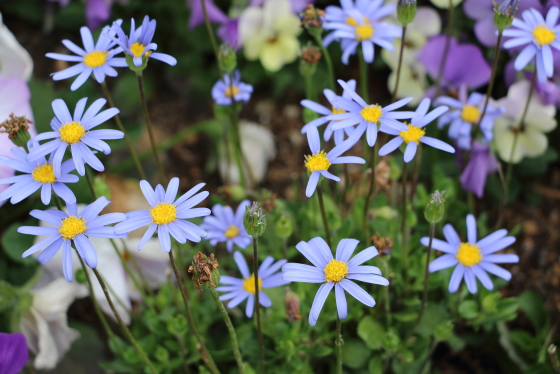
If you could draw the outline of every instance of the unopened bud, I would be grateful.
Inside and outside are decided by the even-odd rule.
[[[441,192],[437,190],[432,194],[431,199],[426,208],[424,214],[426,219],[429,223],[434,224],[440,221],[443,217],[445,210],[444,204],[445,200],[444,193],[445,195],[445,191]]]
[[[105,180],[105,176],[96,176],[94,179],[93,184],[94,190],[96,194],[97,197],[105,196],[109,201],[111,198],[111,194],[110,189]]]
[[[244,227],[248,234],[253,237],[257,237],[261,236],[264,232],[266,228],[266,220],[262,210],[255,201],[250,207],[246,206],[246,212],[244,218]]]
[[[306,77],[314,75],[316,71],[318,63],[322,55],[318,47],[311,45],[309,42],[308,45],[302,48],[300,55],[300,72],[302,76]]]
[[[397,17],[399,21],[403,26],[407,26],[410,23],[414,21],[416,14],[417,4],[416,0],[399,0],[397,8]]]
[[[275,228],[276,233],[280,238],[285,239],[289,238],[291,235],[293,231],[293,227],[292,223],[290,219],[283,215],[278,219],[276,223]]]
[[[237,63],[237,58],[236,53],[233,49],[229,43],[225,43],[220,46],[219,53],[219,64],[221,69],[225,72],[231,74],[235,70]]]
[[[315,8],[313,4],[308,4],[304,9],[299,15],[301,22],[302,27],[306,28],[314,37],[320,37],[323,31],[322,27],[323,19],[325,16],[325,11]]]
[[[194,260],[188,269],[188,272],[192,274],[192,279],[195,283],[195,287],[199,293],[201,291],[200,287],[203,286],[216,288],[220,280],[220,275],[218,270],[219,266],[217,259],[211,254],[207,256],[200,252],[194,256]]]
[[[295,293],[288,289],[288,291],[284,299],[286,314],[289,321],[293,322],[301,320],[300,307],[300,301],[299,296]]]
[[[371,239],[374,245],[377,249],[380,257],[385,256],[391,254],[391,252],[393,245],[393,239],[389,237],[381,237],[377,235],[372,235]]]
[[[498,4],[497,2],[493,2],[494,8],[494,23],[497,28],[501,32],[511,26],[514,17],[518,9],[519,4],[520,0],[503,0]]]
[[[0,124],[0,132],[8,133],[8,138],[16,145],[23,148],[27,149],[27,145],[31,137],[29,133],[29,125],[34,123],[28,119],[24,116],[15,116],[14,113],[11,113],[8,119],[1,123]]]
[[[78,268],[75,273],[75,277],[76,281],[80,284],[87,284],[87,277],[85,272],[82,268]]]

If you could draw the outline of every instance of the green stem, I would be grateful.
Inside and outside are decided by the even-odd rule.
[[[314,95],[312,75],[308,74],[305,74],[304,77],[305,85],[306,97],[309,101],[310,100],[314,101]]]
[[[335,78],[333,66],[332,61],[330,55],[327,50],[322,41],[322,37],[319,35],[313,35],[322,52],[326,62],[328,71],[329,79],[329,88],[331,88],[334,92],[335,88]]]
[[[259,288],[260,290],[258,271],[258,237],[252,237],[253,249],[253,266],[255,294],[255,300],[254,309],[256,318],[257,326],[257,330],[259,345],[259,373],[264,374],[264,347],[262,331],[260,315],[260,311]]]
[[[153,131],[153,127],[150,118],[148,110],[147,102],[145,96],[143,77],[142,72],[137,72],[137,78],[141,101],[143,113],[148,131],[149,136],[152,150],[155,159],[158,166],[159,171],[161,179],[163,182],[167,183],[167,178],[162,164],[159,156],[157,147]]]
[[[222,75],[222,73],[219,61],[219,51],[215,36],[211,25],[207,10],[206,4],[206,0],[199,0],[201,1],[203,13],[208,34],[210,38],[211,42],[221,75]],[[195,1],[197,0],[192,0]]]
[[[429,267],[432,248],[433,239],[435,235],[435,224],[430,224],[429,238],[429,242],[428,246],[426,263],[424,273],[424,283],[422,300],[421,304],[421,308],[416,321],[413,327],[409,332],[409,336],[415,330],[419,323],[423,315],[425,308],[427,297],[428,289],[429,271]]]
[[[452,1],[453,0],[449,0],[448,16],[448,20],[445,43],[441,61],[438,70],[438,75],[436,81],[436,93],[435,97],[439,96],[441,92],[441,83],[447,59],[449,52],[452,33],[453,6]]]
[[[189,323],[193,333],[198,342],[200,346],[201,353],[202,359],[205,363],[209,370],[214,374],[219,374],[219,371],[212,357],[206,347],[196,327],[192,314],[191,310],[188,303],[188,297],[186,294],[181,275],[178,270],[174,258],[172,249],[169,252],[169,258],[181,293],[187,317]]]
[[[231,96],[232,102],[230,108],[230,114],[231,126],[233,130],[231,132],[234,136],[232,137],[235,148],[235,155],[239,176],[240,183],[243,189],[245,190],[247,186],[243,169],[242,160],[242,151],[240,139],[238,130],[238,126],[237,111],[236,102],[233,95]],[[230,82],[230,90],[232,93],[234,92],[233,75],[228,73]]]
[[[361,48],[358,48],[358,54],[360,74],[360,87],[361,95],[363,99],[366,103],[369,103],[368,86],[368,66],[363,57],[363,53]]]
[[[417,154],[415,158],[415,163],[413,171],[412,179],[410,197],[410,201],[412,205],[414,203],[414,199],[416,192],[416,187],[419,176],[420,166],[421,165],[422,147],[418,147]]]
[[[407,197],[406,190],[407,168],[408,164],[404,163],[402,174],[402,186],[401,207],[402,211],[401,218],[401,239],[402,243],[403,263],[405,271],[405,278],[408,279],[408,256],[406,224],[407,210]]]
[[[345,181],[342,193],[341,200],[341,210],[344,215],[345,215],[347,210],[346,206],[347,200],[347,192],[349,188],[350,182],[350,180],[348,168],[348,164],[343,164],[343,168],[344,180]]]
[[[158,372],[149,359],[133,336],[128,328],[124,323],[120,315],[116,309],[110,296],[105,283],[100,275],[96,269],[92,269],[99,282],[107,300],[111,309],[113,312],[118,322],[125,334],[140,356],[141,360],[145,363],[152,372],[157,374]]]
[[[484,104],[483,110],[479,118],[477,126],[479,127],[482,120],[487,110],[487,107],[491,96],[496,75],[500,49],[502,40],[502,36],[503,36],[501,31],[499,31],[498,37],[494,54],[492,69],[490,81],[488,87]]]
[[[395,102],[397,95],[400,78],[403,55],[403,54],[405,43],[405,38],[406,30],[407,26],[403,25],[402,30],[401,47],[400,47],[398,63],[397,68],[397,72],[396,81],[394,89],[392,96],[392,102]]]
[[[55,202],[55,204],[58,210],[63,211],[63,208],[61,203],[57,195],[55,194],[52,195]]]
[[[231,344],[234,355],[240,374],[245,373],[245,368],[239,348],[238,342],[235,330],[230,318],[223,304],[219,298],[219,295],[214,287],[210,286],[209,288],[212,295],[228,329],[230,336]]]
[[[95,201],[97,198],[97,196],[94,187],[92,178],[89,171],[88,167],[86,165],[85,170],[85,175],[87,183],[93,198]]]
[[[126,243],[125,239],[121,239],[121,244],[123,245],[123,249],[125,254],[129,259],[137,273],[140,277],[140,282],[142,283],[143,287],[147,292],[149,296],[153,296],[153,292],[138,264],[135,257],[131,255]]]
[[[371,166],[370,181],[369,188],[366,197],[363,214],[363,227],[366,239],[369,244],[369,235],[368,214],[370,202],[373,193],[376,186],[375,179],[375,169],[376,159],[378,151],[378,142],[376,142],[375,147],[370,149],[370,168]]]
[[[116,123],[119,130],[123,132],[125,140],[140,176],[143,180],[147,179],[144,171],[137,154],[133,146],[132,142],[125,129],[118,113],[114,118]],[[113,103],[112,97],[105,81],[101,83],[104,94],[111,108],[115,108],[114,101]]]
[[[322,189],[320,185],[318,184],[316,189],[320,207],[322,219],[325,231],[326,239],[327,243],[331,248],[331,240],[327,217],[324,205]]]
[[[341,321],[337,314],[336,331],[336,338],[335,342],[336,356],[336,374],[342,374],[342,344],[343,346],[341,327]]]
[[[388,328],[391,326],[392,322],[391,308],[390,299],[390,285],[386,286],[388,287],[384,287],[385,297],[386,298],[385,303],[385,308],[387,327]],[[386,261],[382,261],[382,264],[384,268],[383,270],[385,274],[389,277],[388,260],[388,258]]]

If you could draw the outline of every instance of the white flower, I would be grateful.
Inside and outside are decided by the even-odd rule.
[[[54,369],[69,349],[72,343],[80,336],[79,332],[67,326],[67,309],[76,299],[87,296],[87,290],[82,286],[76,283],[69,283],[62,277],[51,282],[44,287],[31,291],[33,298],[31,309],[21,316],[20,327],[22,332],[26,337],[29,349],[36,354],[34,365],[35,369],[46,370]]]
[[[411,105],[419,103],[429,85],[426,76],[426,72],[422,64],[418,62],[417,55],[430,37],[439,34],[441,30],[441,20],[438,14],[434,9],[427,7],[418,7],[415,19],[407,27],[405,37],[406,43],[403,52],[403,56],[399,86],[397,93],[397,98],[414,97]],[[388,89],[393,92],[396,81],[398,61],[401,45],[401,39],[395,39],[395,47],[392,52],[384,48],[381,52],[382,57],[392,70],[388,80]],[[396,15],[393,20],[396,22]]]
[[[29,54],[18,42],[14,36],[2,22],[2,16],[0,13],[0,77],[17,77],[26,81],[30,79],[33,68],[33,62]]]
[[[496,103],[506,108],[506,113],[500,118],[495,121],[494,129],[495,145],[501,159],[507,162],[518,163],[525,157],[533,158],[542,155],[546,150],[548,146],[548,140],[545,134],[555,129],[557,125],[555,118],[556,110],[555,105],[543,105],[538,96],[534,93],[531,99],[525,119],[524,126],[520,126],[520,121],[528,95],[530,87],[530,81],[524,80],[515,83],[510,87],[506,98],[500,100]],[[517,133],[517,140],[515,140],[515,133]]]
[[[252,60],[260,59],[261,63],[265,69],[274,72],[279,70],[285,64],[293,62],[297,58],[299,50],[299,43],[297,36],[301,32],[300,19],[291,12],[291,3],[287,0],[266,0],[262,7],[248,7],[241,14],[239,18],[239,35],[240,41],[243,46],[245,55],[247,59]]]

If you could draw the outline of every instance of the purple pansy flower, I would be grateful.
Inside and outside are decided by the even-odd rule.
[[[462,173],[459,179],[464,190],[474,193],[478,198],[482,198],[484,191],[487,176],[498,170],[498,162],[495,156],[491,152],[490,147],[475,140],[472,145],[471,154],[469,161]],[[460,152],[457,156],[460,157]]]
[[[110,18],[111,12],[112,0],[88,0],[86,4],[86,23],[90,29],[96,29],[102,24]]]
[[[28,351],[26,337],[21,333],[15,333],[9,334],[0,332],[0,374],[19,374],[28,360]]]

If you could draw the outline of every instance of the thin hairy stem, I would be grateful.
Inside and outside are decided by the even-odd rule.
[[[363,57],[363,53],[361,48],[358,48],[359,72],[360,70],[360,87],[361,95],[365,102],[369,104],[368,83],[368,66]]]
[[[402,172],[402,179],[401,186],[402,190],[401,197],[401,207],[402,211],[401,216],[401,235],[402,245],[403,261],[405,272],[405,278],[408,279],[408,259],[407,236],[406,222],[407,214],[407,197],[406,190],[407,168],[408,164],[404,162],[404,166]]]
[[[421,308],[413,328],[409,332],[409,336],[415,330],[419,323],[423,315],[425,309],[427,298],[428,289],[429,271],[430,258],[431,256],[433,239],[435,235],[435,224],[431,223],[430,225],[429,238],[429,242],[428,246],[426,263],[424,273],[424,281],[423,294],[421,304]]]
[[[477,126],[479,126],[487,110],[487,107],[491,96],[496,75],[500,49],[502,40],[502,36],[503,36],[501,31],[499,31],[493,61],[491,76],[487,91],[485,100],[483,110],[479,118]]]
[[[219,51],[217,42],[211,25],[207,10],[206,4],[206,0],[199,0],[201,1],[203,13],[208,34],[210,38],[211,42],[218,66],[221,73],[221,68],[219,62]]]
[[[400,78],[403,55],[405,43],[405,39],[406,31],[407,27],[403,25],[402,30],[401,46],[400,48],[398,61],[397,68],[397,72],[396,81],[394,89],[392,96],[392,102],[395,102],[397,95]]]
[[[320,207],[322,219],[325,231],[326,239],[327,243],[331,248],[331,240],[330,231],[329,229],[327,217],[324,205],[322,189],[320,185],[318,184],[316,189]]]
[[[378,151],[378,143],[377,141],[374,148],[370,148],[370,159],[369,161],[371,170],[369,187],[365,202],[363,214],[363,227],[366,239],[369,243],[369,233],[368,216],[370,201],[374,191],[376,187],[375,174],[376,163],[376,159]]]
[[[319,46],[323,54],[325,61],[327,65],[329,80],[329,88],[333,90],[334,92],[335,88],[335,78],[333,66],[332,61],[330,55],[327,50],[323,43],[322,38],[320,35],[314,35],[316,42]]]
[[[342,374],[342,346],[343,344],[341,328],[341,321],[338,315],[337,314],[336,331],[335,347],[336,351],[336,374]]]
[[[255,299],[254,310],[256,318],[257,326],[257,330],[259,345],[259,373],[264,374],[264,347],[262,331],[260,314],[260,310],[259,289],[260,289],[258,271],[258,237],[252,237],[253,249],[253,266],[255,294]]]
[[[453,5],[451,0],[449,0],[448,16],[448,20],[446,34],[446,38],[443,52],[442,57],[438,70],[438,75],[436,81],[436,93],[435,97],[439,96],[441,92],[441,85],[446,63],[449,53],[451,41],[452,34],[453,18]]]

